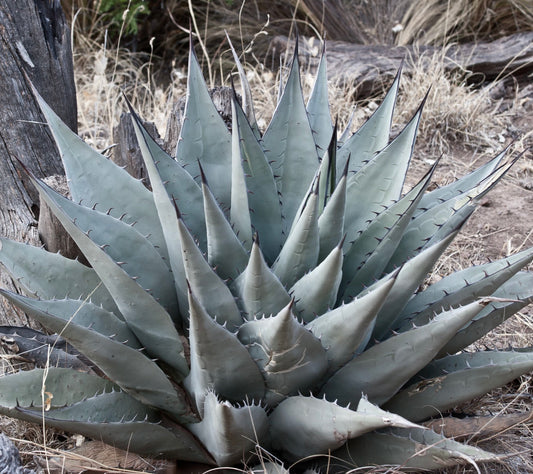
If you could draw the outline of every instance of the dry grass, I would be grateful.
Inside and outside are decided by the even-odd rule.
[[[461,73],[449,74],[445,72],[443,58],[445,50],[427,58],[421,58],[413,64],[413,73],[404,78],[398,105],[399,114],[398,121],[403,123],[411,117],[427,92],[428,96],[419,130],[420,141],[425,149],[432,152],[435,156],[452,151],[453,146],[458,143],[470,149],[489,148],[494,151],[502,146],[508,139],[505,127],[506,114],[494,111],[494,103],[489,94],[491,89],[477,90],[467,84],[467,74]]]
[[[173,105],[177,99],[186,93],[186,78],[177,70],[173,72],[174,79],[169,86],[165,88],[156,86],[153,80],[151,57],[144,54],[132,54],[124,50],[109,50],[104,46],[94,42],[86,49],[80,49],[74,52],[75,70],[77,89],[79,121],[79,134],[90,143],[99,149],[104,149],[112,145],[112,128],[118,124],[121,115],[126,109],[124,95],[128,98],[134,107],[148,120],[154,122],[160,131],[164,130]]]
[[[224,45],[224,30],[228,31],[235,43],[244,46],[253,43],[260,58],[264,58],[271,35],[285,34],[295,23],[303,35],[327,36],[330,40],[341,40],[364,44],[430,44],[441,46],[456,42],[486,40],[520,31],[531,31],[533,23],[533,4],[528,0],[377,0],[372,1],[324,0],[200,0],[191,1],[174,0],[150,2],[151,14],[139,26],[140,30],[136,38],[129,38],[131,45],[143,51],[151,51],[151,40],[157,54],[169,61],[177,59],[183,64],[186,59],[189,23],[191,12],[194,19],[194,32],[206,42],[207,58],[218,57]],[[62,0],[65,9],[71,17],[76,15],[84,36],[99,40],[108,25],[102,24],[101,16],[97,14],[101,0]],[[262,25],[268,25],[263,34],[256,36]]]
[[[527,0],[416,0],[410,2],[401,22],[403,29],[396,38],[396,44],[411,44],[417,42],[421,44],[430,44],[440,46],[455,42],[488,40],[521,31],[530,31],[533,24],[533,4]]]
[[[480,90],[467,85],[467,77],[463,74],[450,75],[444,72],[441,52],[429,59],[423,57],[413,65],[413,74],[403,77],[394,121],[393,134],[397,133],[409,120],[424,97],[429,92],[418,135],[418,151],[433,158],[456,151],[458,146],[487,155],[493,154],[516,136],[517,131],[511,127],[509,117],[523,112],[518,90],[505,110],[499,110],[500,103],[492,99],[491,91],[499,86],[496,82]],[[124,108],[123,92],[145,119],[155,123],[162,135],[173,105],[178,98],[184,95],[186,87],[185,69],[173,68],[169,86],[161,86],[152,75],[154,66],[149,56],[141,54],[133,55],[124,50],[112,51],[94,42],[83,52],[75,52],[77,90],[78,88],[80,134],[101,148],[111,145],[110,132],[117,123]],[[249,54],[247,63],[248,77],[253,90],[255,107],[260,126],[264,129],[270,120],[276,103],[279,74],[266,69]],[[355,96],[349,88],[332,84],[329,91],[332,114],[338,118],[341,131],[353,115],[351,130],[357,129],[373,112],[381,99],[346,102],[345,98]],[[311,74],[302,74],[305,95],[309,95],[314,79]],[[220,69],[215,71],[217,82],[229,86],[229,76]],[[514,148],[523,150],[528,143],[518,140]],[[468,168],[474,167],[475,161],[464,164]],[[229,48],[222,52],[229,57]],[[284,80],[287,69],[283,69]]]

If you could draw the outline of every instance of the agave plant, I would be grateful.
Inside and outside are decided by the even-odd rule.
[[[533,258],[533,249],[458,272],[424,288],[425,277],[484,196],[515,162],[505,159],[505,151],[475,171],[442,188],[427,192],[435,166],[410,190],[402,194],[422,106],[397,137],[389,142],[391,119],[399,84],[399,73],[377,111],[354,135],[338,134],[329,114],[325,59],[320,62],[315,86],[306,105],[302,94],[297,52],[268,129],[262,134],[256,124],[246,77],[235,54],[243,90],[242,103],[234,97],[231,133],[227,129],[211,101],[196,58],[191,47],[186,110],[175,159],[164,153],[134,114],[135,129],[150,181],[150,190],[73,134],[37,94],[38,100],[61,153],[72,196],[69,201],[32,176],[40,195],[81,249],[91,266],[2,238],[0,261],[29,296],[1,290],[2,295],[50,330],[62,336],[96,366],[95,373],[52,367],[21,372],[0,378],[0,413],[86,435],[137,453],[222,466],[251,465],[262,452],[275,453],[276,463],[262,463],[260,471],[280,470],[280,463],[323,454],[341,470],[354,465],[387,464],[431,468],[465,460],[486,461],[500,459],[494,454],[447,439],[416,424],[533,370],[533,350],[461,351],[533,300],[533,274],[522,270]]]

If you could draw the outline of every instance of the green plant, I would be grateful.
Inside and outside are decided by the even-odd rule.
[[[134,125],[150,180],[151,190],[85,144],[63,124],[37,93],[38,100],[61,152],[73,199],[66,199],[32,177],[41,196],[82,250],[92,267],[25,245],[1,238],[0,261],[30,297],[0,290],[1,294],[53,332],[60,334],[97,366],[97,375],[57,368],[37,369],[0,377],[0,413],[80,433],[138,453],[218,465],[249,464],[266,449],[290,462],[320,453],[333,470],[352,465],[389,464],[429,468],[460,462],[499,460],[499,456],[445,438],[415,424],[533,370],[533,350],[459,352],[533,300],[533,273],[521,271],[533,258],[533,249],[452,274],[418,291],[430,270],[483,197],[514,163],[501,154],[472,173],[443,188],[427,192],[435,166],[407,194],[402,191],[423,104],[397,138],[387,143],[400,74],[377,110],[355,135],[338,134],[329,114],[325,60],[321,62],[313,92],[306,106],[301,91],[297,53],[270,125],[263,135],[257,128],[244,72],[237,59],[243,93],[242,106],[234,97],[231,135],[212,104],[195,55],[191,48],[186,111],[175,160],[168,156],[143,128],[134,113]],[[264,471],[277,467],[264,462]]]
[[[102,0],[99,4],[99,11],[104,14],[104,18],[109,19],[111,24],[116,30],[116,34],[123,30],[126,35],[133,35],[137,34],[139,27],[139,19],[141,15],[149,15],[150,12],[148,2],[145,0]]]

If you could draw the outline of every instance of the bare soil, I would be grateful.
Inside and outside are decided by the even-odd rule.
[[[525,152],[509,172],[480,202],[480,206],[472,216],[448,252],[449,263],[455,271],[465,266],[479,264],[515,253],[533,245],[533,86],[529,85],[524,95],[523,113],[511,116],[508,126],[518,140],[523,140],[519,147]],[[502,464],[489,464],[478,466],[459,467],[442,471],[448,474],[471,473],[533,473],[533,419],[519,424],[508,430],[480,440],[476,444],[485,450],[512,455]],[[533,400],[533,375],[529,374],[466,405],[459,407],[453,416],[466,416],[501,415],[530,412]],[[476,344],[478,349],[490,348],[533,347],[533,308],[531,304]],[[470,162],[472,153],[459,146],[452,151],[453,159],[445,159],[439,168],[436,181],[445,184],[461,168],[460,174],[474,168]],[[446,268],[443,275],[451,270]]]
[[[525,115],[513,116],[511,125],[517,137],[525,137],[522,144],[523,154],[510,171],[481,201],[479,209],[474,213],[464,230],[464,234],[476,240],[473,244],[474,255],[470,254],[465,255],[471,259],[472,264],[478,263],[476,258],[477,250],[482,260],[500,258],[526,248],[533,245],[533,95],[533,86],[531,86],[527,101],[523,109]]]

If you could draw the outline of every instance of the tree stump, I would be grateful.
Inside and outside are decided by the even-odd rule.
[[[135,178],[142,180],[146,185],[148,181],[147,172],[137,140],[133,124],[132,113],[123,113],[120,118],[119,124],[113,129],[113,141],[116,145],[113,150],[112,157],[113,162],[122,167]],[[159,141],[159,135],[156,127],[154,123],[142,121],[143,125],[151,136],[157,141]]]
[[[39,202],[37,193],[17,161],[21,161],[39,177],[64,174],[63,168],[51,134],[46,126],[42,125],[43,117],[31,91],[28,80],[32,82],[36,88],[69,127],[76,131],[77,116],[70,34],[59,0],[18,0],[0,2],[0,90],[0,190],[0,236],[39,245],[36,221],[39,214]],[[21,314],[17,315],[5,301],[0,299],[0,322],[5,324],[24,325],[29,321]],[[0,275],[0,286],[9,289],[15,289],[10,277],[3,271]]]
[[[39,213],[38,228],[38,234],[40,241],[49,252],[59,253],[68,258],[80,260],[83,264],[89,264],[74,241],[64,229],[62,225],[52,212],[47,203],[41,202]],[[60,194],[66,197],[70,197],[70,193],[65,175],[54,175],[43,178],[43,182]]]

